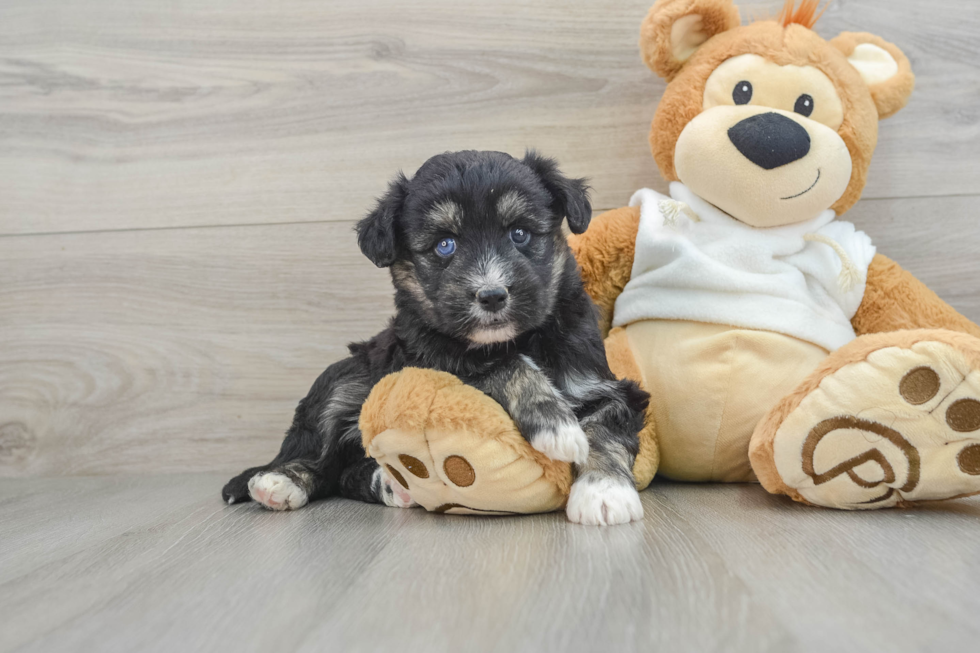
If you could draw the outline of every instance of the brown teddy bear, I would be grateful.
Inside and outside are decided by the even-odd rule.
[[[844,33],[827,42],[813,31],[818,0],[788,1],[779,18],[742,25],[732,0],[657,0],[643,24],[640,45],[647,65],[669,83],[651,124],[650,143],[658,167],[671,184],[669,198],[644,188],[625,207],[598,216],[585,234],[569,238],[589,292],[600,308],[610,366],[616,374],[636,380],[653,396],[634,471],[641,489],[657,474],[686,481],[758,481],[771,492],[816,505],[848,509],[882,508],[980,493],[980,329],[893,262],[877,252],[867,235],[839,217],[859,199],[876,142],[878,121],[903,108],[915,84],[908,60],[897,47],[871,34]],[[372,393],[362,418],[366,449],[399,475],[418,502],[432,510],[532,512],[559,508],[568,484],[568,469],[541,459],[516,436],[512,425],[480,396],[446,398],[460,389],[437,373],[387,379]],[[416,479],[398,457],[403,450],[466,459],[465,488],[441,478]],[[442,424],[451,415],[468,417],[449,426]]]

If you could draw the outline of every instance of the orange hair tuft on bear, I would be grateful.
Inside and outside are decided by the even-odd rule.
[[[825,4],[823,8],[818,15],[816,12],[821,0],[803,0],[799,7],[794,10],[795,0],[786,0],[782,10],[776,19],[783,27],[787,27],[791,24],[798,24],[811,30],[816,23],[826,10],[830,3]]]

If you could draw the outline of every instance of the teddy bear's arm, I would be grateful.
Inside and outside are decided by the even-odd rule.
[[[941,299],[924,284],[887,257],[877,253],[869,267],[867,285],[863,300],[852,321],[855,332],[859,335],[909,329],[938,328],[971,334],[980,337],[980,328]]]
[[[633,263],[636,237],[640,219],[640,207],[624,207],[606,212],[592,220],[587,231],[580,235],[571,235],[568,241],[580,267],[585,288],[600,310],[600,327],[603,338],[610,330],[615,302],[630,279]]]

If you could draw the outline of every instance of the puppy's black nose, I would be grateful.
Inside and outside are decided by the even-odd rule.
[[[489,289],[479,291],[476,296],[479,303],[484,310],[491,312],[497,312],[501,310],[506,306],[508,295],[507,289],[501,287]]]
[[[747,159],[765,169],[770,170],[791,163],[806,156],[810,148],[810,138],[806,129],[792,119],[778,113],[771,112],[752,116],[737,123],[728,130],[729,139]]]

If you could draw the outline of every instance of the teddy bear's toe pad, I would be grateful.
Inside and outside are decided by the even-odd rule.
[[[816,389],[804,397],[797,408],[786,417],[774,435],[772,452],[776,470],[790,491],[812,504],[847,509],[866,509],[902,505],[916,501],[946,499],[980,492],[980,373],[959,350],[947,343],[924,341],[907,348],[890,346],[873,352],[863,361],[851,363],[822,379]]]
[[[372,441],[370,452],[379,462],[394,482],[407,490],[414,501],[433,512],[459,514],[510,514],[556,510],[564,503],[564,496],[544,476],[541,468],[535,460],[496,440],[484,437],[482,432],[461,427],[451,431],[433,428],[420,431],[392,428],[377,435]]]

